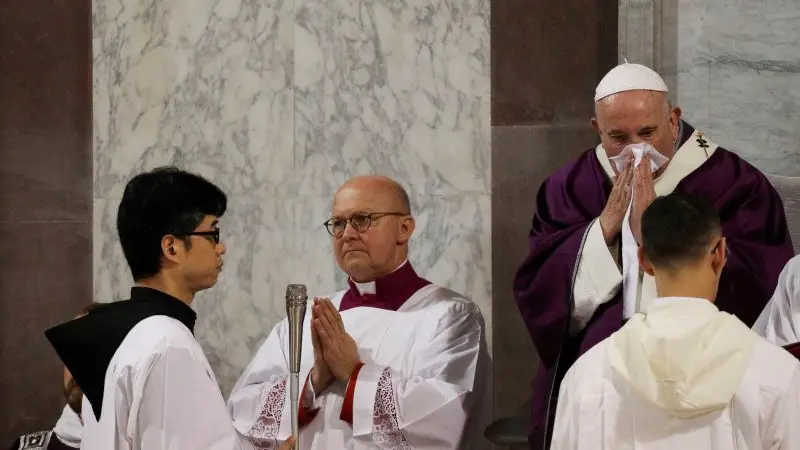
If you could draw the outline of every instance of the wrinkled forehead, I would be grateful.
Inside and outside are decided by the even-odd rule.
[[[342,187],[336,194],[333,199],[332,206],[332,215],[337,216],[346,216],[358,212],[385,212],[382,210],[392,209],[391,196],[387,195],[384,189],[376,188],[370,189],[350,187]]]

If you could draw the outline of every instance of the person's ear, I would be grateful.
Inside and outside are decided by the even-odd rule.
[[[180,244],[178,240],[172,235],[166,235],[161,239],[161,244],[162,256],[169,261],[178,262],[179,258],[178,253],[182,248],[178,248]]]
[[[672,125],[673,135],[674,140],[680,139],[680,122],[682,114],[680,107],[674,106],[670,111],[670,124]]]
[[[415,219],[411,216],[407,216],[402,218],[399,222],[399,232],[397,240],[397,244],[403,244],[407,243],[413,233],[415,229]]]
[[[727,259],[728,252],[726,238],[722,237],[719,242],[716,246],[711,259],[712,269],[717,276],[720,276],[723,269],[726,263]]]
[[[651,276],[654,276],[654,272],[652,264],[648,261],[643,247],[639,245],[637,252],[639,262],[640,266],[644,272]]]

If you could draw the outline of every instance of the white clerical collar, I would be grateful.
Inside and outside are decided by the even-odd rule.
[[[354,284],[360,295],[369,294],[376,294],[376,283],[374,280],[369,282],[360,283],[356,282],[351,278],[352,283]],[[390,273],[394,273],[408,263],[408,260],[406,259],[395,269]]]

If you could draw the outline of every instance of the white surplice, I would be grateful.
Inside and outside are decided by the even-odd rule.
[[[781,272],[775,292],[756,322],[753,327],[754,331],[777,345],[783,346],[800,341],[800,255],[794,257],[789,261]]]
[[[83,431],[83,425],[80,416],[72,410],[70,406],[66,405],[53,430],[54,433],[59,440],[66,445],[73,448],[80,448]]]
[[[486,363],[481,312],[474,303],[450,290],[431,284],[417,291],[396,311],[367,307],[355,307],[341,313],[345,328],[357,344],[361,361],[365,364],[357,375],[352,403],[352,426],[339,418],[345,399],[345,384],[336,381],[316,398],[308,380],[301,404],[308,409],[319,408],[317,414],[300,432],[300,449],[422,449],[439,450],[459,448],[467,423],[477,416],[474,406],[480,395],[482,365]],[[248,437],[257,448],[274,448],[276,440],[286,440],[291,432],[288,380],[288,322],[284,320],[276,325],[234,388],[228,403],[237,430]],[[300,381],[307,380],[313,364],[313,350],[310,332],[311,312],[307,312],[303,329]],[[346,290],[329,297],[337,310]]]
[[[112,358],[106,373],[101,418],[96,420],[89,401],[85,397],[82,404],[84,424],[82,450],[227,450],[249,448],[240,444],[215,377],[199,344],[186,326],[176,319],[158,315],[144,319],[131,329]]]
[[[619,266],[615,255],[619,250],[619,242],[610,248],[604,240],[599,220],[595,220],[587,230],[579,257],[573,292],[574,299],[570,330],[574,335],[583,329],[590,320],[599,306],[610,300],[624,287],[623,304],[626,319],[636,312],[644,312],[656,296],[655,283],[654,278],[639,270],[635,246],[623,249],[623,260]],[[672,193],[680,182],[704,163],[719,147],[698,131],[694,132],[678,150],[663,173],[654,180],[654,189],[657,196],[664,196]],[[606,175],[613,180],[616,176],[605,150],[602,145],[598,145],[594,151]],[[701,148],[697,140],[702,137],[708,148]]]
[[[616,333],[588,351],[570,368],[561,385],[551,450],[649,450],[700,449],[707,450],[762,449],[777,450],[800,449],[800,363],[786,351],[759,337],[733,316],[722,312],[706,300],[694,298],[657,298],[647,314],[637,314]]]

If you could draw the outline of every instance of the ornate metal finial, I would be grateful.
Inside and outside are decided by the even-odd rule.
[[[301,284],[290,284],[287,286],[286,293],[287,305],[291,303],[292,304],[305,304],[308,298],[307,295],[307,289],[305,285]]]

